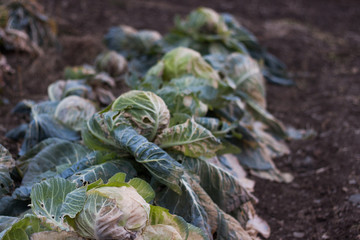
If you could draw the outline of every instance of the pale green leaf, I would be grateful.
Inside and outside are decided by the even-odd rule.
[[[122,112],[122,115],[130,121],[133,126],[140,134],[144,136],[150,141],[151,141],[169,125],[170,118],[170,114],[166,105],[162,99],[154,93],[150,92],[133,90],[123,94],[112,103],[111,110],[116,111]]]
[[[70,128],[76,131],[80,131],[85,123],[96,111],[94,104],[88,100],[85,99],[78,96],[70,96],[63,99],[56,108],[55,115],[54,113],[54,118],[58,120]]]
[[[196,123],[193,119],[188,119],[185,123],[168,128],[163,131],[156,141],[161,148],[167,149],[167,148],[182,152],[185,155],[191,157],[199,157],[201,156],[210,157],[214,156],[219,149],[221,149],[221,143],[217,138],[213,136],[211,132],[202,126]]]
[[[76,189],[76,184],[61,178],[51,178],[51,179],[35,184],[31,191],[31,206],[35,214],[40,217],[45,217],[48,223],[50,223],[54,226],[62,230],[69,230],[69,225],[64,222],[64,214],[74,216],[79,212],[84,204],[85,198],[82,196],[86,194],[84,190],[76,190],[76,192],[72,194],[68,197],[67,195]],[[77,206],[74,204],[80,204]],[[65,212],[60,211],[64,210]]]
[[[127,183],[129,184],[136,189],[139,194],[144,198],[146,202],[149,202],[153,200],[155,196],[155,193],[151,186],[145,181],[139,178],[133,178]]]
[[[0,239],[5,240],[13,240],[17,239],[26,240],[30,240],[30,236],[34,233],[51,230],[50,226],[47,224],[42,223],[40,219],[35,216],[31,214],[26,214],[23,218],[12,224],[11,226],[0,233]]]

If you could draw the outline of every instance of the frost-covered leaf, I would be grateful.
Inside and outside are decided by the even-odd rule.
[[[191,157],[201,157],[199,156],[211,157],[215,155],[216,151],[221,148],[221,144],[219,140],[215,137],[214,137],[210,131],[198,124],[192,119],[188,119],[185,123],[168,128],[164,130],[162,134],[158,137],[156,141],[160,147],[165,149],[169,148],[184,153],[184,155]]]

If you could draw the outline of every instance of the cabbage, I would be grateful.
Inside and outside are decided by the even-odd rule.
[[[114,51],[108,51],[101,54],[96,58],[95,62],[96,70],[100,72],[104,71],[105,72],[106,72],[111,76],[115,78],[118,77],[123,74],[126,73],[127,69],[127,62],[125,58],[121,55],[117,53]]]
[[[160,77],[164,81],[169,81],[174,78],[178,78],[185,75],[192,75],[199,78],[206,79],[211,86],[217,87],[220,80],[218,73],[203,59],[199,53],[191,49],[182,47],[179,47],[169,52],[163,57],[161,61],[150,69],[149,70],[146,76],[148,77],[155,76]]]
[[[166,128],[168,127],[170,119],[170,114],[168,109],[164,101],[158,96],[151,92],[133,90],[123,94],[115,100],[111,106],[111,110],[117,112],[122,113],[125,118],[129,120],[133,127],[138,130],[139,133],[145,137],[150,141],[154,140],[154,138]]]
[[[61,101],[56,108],[54,116],[55,118],[63,123],[67,126],[76,131],[81,131],[85,121],[86,121],[97,111],[93,103],[87,100],[77,96],[69,96]]]
[[[184,22],[178,22],[177,26],[191,33],[197,34],[198,33],[216,35],[220,35],[220,36],[229,34],[229,30],[226,25],[221,15],[220,15],[215,11],[209,8],[201,7],[191,12],[187,18]]]
[[[105,186],[93,189],[92,189],[86,193],[87,197],[83,210],[75,217],[75,228],[79,234],[85,237],[99,239],[129,239],[141,233],[142,229],[147,225],[149,220],[150,206],[138,193],[133,187],[124,186],[120,187],[109,187]]]

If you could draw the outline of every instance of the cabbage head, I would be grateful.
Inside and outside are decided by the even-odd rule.
[[[182,47],[178,47],[167,53],[158,63],[149,70],[146,77],[154,76],[159,77],[164,81],[169,81],[174,78],[178,78],[185,75],[192,75],[196,77],[206,79],[212,87],[217,87],[220,80],[218,73],[203,59],[199,53],[191,49]]]
[[[210,35],[219,35],[221,36],[229,34],[229,30],[223,19],[221,15],[220,15],[215,11],[209,8],[201,7],[191,12],[185,21],[181,23],[180,27],[190,33]]]
[[[95,62],[96,70],[100,72],[107,72],[110,76],[115,78],[120,76],[125,73],[126,73],[127,69],[127,62],[125,58],[121,55],[114,51],[108,51],[101,54],[96,58]]]
[[[82,128],[85,122],[90,119],[90,118],[96,111],[94,104],[90,101],[75,95],[73,95],[63,99],[56,108],[54,116],[55,118],[67,126],[76,131],[81,131]]]
[[[111,106],[111,111],[118,112],[128,120],[129,120],[132,125],[139,133],[151,141],[166,128],[168,127],[170,120],[170,114],[168,109],[164,101],[158,96],[154,93],[147,91],[143,91],[133,90],[123,94],[116,99]]]

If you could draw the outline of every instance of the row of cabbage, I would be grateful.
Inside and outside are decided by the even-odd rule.
[[[7,137],[16,140],[23,140],[17,161],[3,146],[0,153],[0,235],[3,239],[52,239],[257,239],[259,234],[267,238],[271,232],[267,224],[257,215],[253,205],[257,200],[253,193],[254,181],[247,178],[247,173],[263,178],[280,182],[292,181],[292,176],[277,169],[272,159],[287,154],[289,150],[284,141],[289,138],[289,132],[279,121],[266,110],[265,86],[264,77],[271,82],[281,84],[292,84],[286,77],[285,68],[281,62],[262,48],[253,35],[228,14],[220,15],[211,9],[200,8],[190,13],[184,20],[178,19],[173,30],[163,37],[157,32],[149,30],[138,31],[128,26],[112,27],[103,40],[110,50],[99,55],[92,66],[88,65],[65,68],[64,79],[57,81],[48,87],[48,100],[37,103],[27,100],[20,102],[13,111],[24,116],[30,116],[30,121],[8,132]],[[115,98],[111,92],[119,81],[125,81],[131,89]]]

